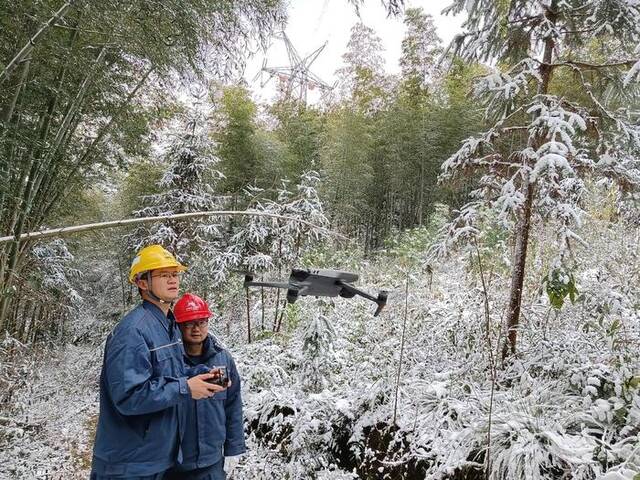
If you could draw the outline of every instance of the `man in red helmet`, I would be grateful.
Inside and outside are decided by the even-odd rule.
[[[228,381],[226,390],[217,392],[211,398],[199,400],[191,400],[187,410],[186,429],[181,444],[184,460],[166,475],[165,480],[225,480],[224,457],[240,455],[246,451],[243,426],[242,402],[240,389],[241,383],[233,358],[208,331],[208,322],[212,314],[206,302],[196,295],[187,293],[175,303],[173,312],[182,336],[186,354],[185,363],[189,366],[206,365],[222,377],[225,370]]]

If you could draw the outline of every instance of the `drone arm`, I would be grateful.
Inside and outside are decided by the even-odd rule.
[[[343,291],[348,292],[349,296],[358,295],[375,302],[377,298],[363,291],[356,288],[349,284],[345,283],[340,280],[339,279],[336,283],[341,286]]]
[[[343,291],[346,292],[350,296],[358,295],[363,297],[376,303],[377,304],[377,308],[374,314],[374,317],[378,316],[386,304],[388,295],[386,291],[382,291],[375,297],[363,291],[356,288],[351,285],[338,280],[336,283],[341,286]]]

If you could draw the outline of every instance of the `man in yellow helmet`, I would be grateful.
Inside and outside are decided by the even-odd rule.
[[[179,294],[180,276],[187,269],[160,245],[151,245],[141,250],[133,260],[128,280],[138,287],[143,302],[124,317],[107,338],[100,381],[100,411],[94,447],[91,480],[121,479],[138,480],[160,480],[169,468],[182,461],[180,442],[184,432],[184,415],[191,399],[208,398],[226,388],[205,381],[215,377],[205,366],[187,369],[184,363],[184,347],[170,307]]]

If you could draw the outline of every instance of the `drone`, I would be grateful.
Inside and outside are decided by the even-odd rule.
[[[376,297],[356,288],[351,284],[359,279],[357,274],[342,271],[323,269],[292,269],[288,282],[268,281],[254,281],[254,275],[245,272],[244,287],[269,287],[287,289],[287,302],[293,305],[300,296],[335,297],[352,298],[357,295],[377,303],[377,308],[373,316],[378,316],[386,304],[388,295],[388,291],[380,291]]]

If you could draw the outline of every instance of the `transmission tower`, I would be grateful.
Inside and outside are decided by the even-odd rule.
[[[272,79],[276,77],[278,81],[278,88],[285,99],[296,99],[302,103],[306,104],[308,90],[318,89],[323,97],[331,91],[333,87],[329,85],[316,75],[310,71],[310,67],[326,46],[327,42],[305,57],[300,56],[290,40],[284,32],[281,32],[275,36],[284,42],[289,60],[289,66],[271,67],[267,66],[267,61],[265,58],[261,71],[257,74],[260,78],[260,84],[262,88]],[[263,79],[263,74],[266,74],[267,78]]]

